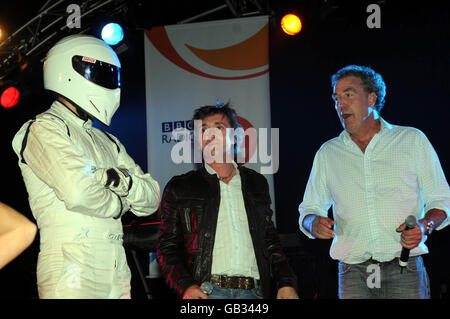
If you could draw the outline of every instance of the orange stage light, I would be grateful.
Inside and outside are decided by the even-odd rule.
[[[294,35],[298,34],[301,30],[302,29],[302,25],[301,21],[298,16],[297,16],[293,14],[286,14],[281,20],[281,26],[284,32],[289,35]]]

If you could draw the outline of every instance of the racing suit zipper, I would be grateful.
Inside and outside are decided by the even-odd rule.
[[[86,133],[90,136],[94,144],[95,146],[96,144],[95,139],[93,137],[90,132],[90,129],[86,129]]]

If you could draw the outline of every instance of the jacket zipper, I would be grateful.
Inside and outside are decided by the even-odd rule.
[[[184,214],[186,227],[189,232],[191,232],[190,215],[190,208],[184,208]]]

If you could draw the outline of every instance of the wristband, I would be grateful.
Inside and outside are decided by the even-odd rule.
[[[428,220],[426,224],[425,234],[428,236],[431,235],[432,231],[434,230],[435,224],[433,220]]]

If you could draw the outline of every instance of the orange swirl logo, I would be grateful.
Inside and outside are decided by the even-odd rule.
[[[145,31],[146,35],[155,48],[166,58],[174,64],[187,71],[203,77],[214,79],[229,80],[236,80],[252,78],[265,74],[269,71],[268,64],[268,24],[266,23],[264,27],[247,39],[239,43],[227,47],[216,49],[207,49],[197,48],[185,43],[185,46],[196,56],[201,60],[208,64],[218,68],[235,71],[248,71],[266,66],[264,70],[244,75],[236,76],[220,76],[203,72],[190,64],[178,54],[168,36],[165,27],[156,27]]]

